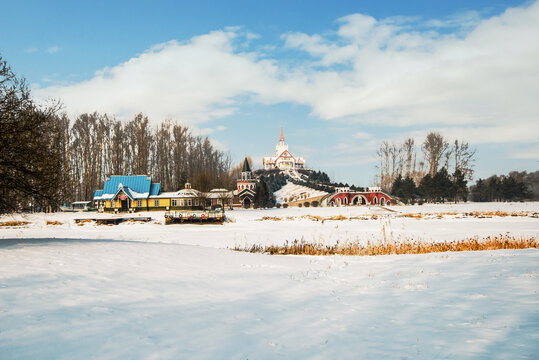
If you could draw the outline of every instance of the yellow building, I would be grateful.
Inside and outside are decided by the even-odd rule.
[[[176,192],[160,192],[160,184],[152,182],[151,176],[143,175],[135,175],[123,176],[113,175],[106,179],[103,190],[96,190],[93,195],[99,212],[128,212],[162,210],[199,210],[203,209],[206,199],[204,194],[191,188],[191,184],[187,182],[184,189]]]

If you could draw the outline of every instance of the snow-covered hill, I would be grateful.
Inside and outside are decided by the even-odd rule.
[[[277,203],[284,203],[296,201],[316,197],[322,196],[327,194],[327,192],[312,189],[306,186],[298,185],[289,182],[279,190],[274,193],[275,198]]]

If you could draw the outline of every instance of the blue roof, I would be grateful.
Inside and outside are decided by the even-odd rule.
[[[94,193],[94,199],[102,200],[105,199],[110,199],[117,194],[121,184],[124,191],[131,199],[144,199],[151,195],[159,195],[160,191],[160,184],[151,182],[151,176],[143,175],[129,175],[125,176],[113,175],[105,181],[104,188],[103,190],[96,190]]]
[[[131,199],[134,200],[138,198],[133,194],[132,193],[128,187],[123,187],[122,189],[127,196]]]
[[[104,194],[113,195],[117,193],[120,183],[124,188],[127,187],[133,191],[137,193],[150,193],[151,181],[151,177],[146,175],[132,175],[124,176],[112,175],[109,179],[105,181],[104,188]]]
[[[154,195],[158,195],[160,192],[160,183],[152,183],[150,187],[150,196]]]

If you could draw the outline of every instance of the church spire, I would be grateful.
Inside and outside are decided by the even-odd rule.
[[[280,139],[281,142],[284,142],[284,139],[283,128],[281,128],[281,132]]]

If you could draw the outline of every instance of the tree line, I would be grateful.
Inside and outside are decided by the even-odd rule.
[[[69,124],[66,120],[66,156],[65,161],[69,163],[69,173],[68,192],[75,199],[91,199],[93,190],[101,188],[106,177],[113,174],[152,174],[154,182],[160,182],[162,191],[174,191],[182,188],[188,179],[197,190],[206,191],[216,187],[228,187],[231,180],[229,177],[230,159],[228,155],[214,148],[207,137],[194,136],[189,128],[168,120],[155,126],[151,125],[147,116],[138,113],[131,121],[123,122],[104,114],[95,113],[79,115],[68,129]]]
[[[466,141],[455,140],[450,142],[438,132],[430,132],[418,148],[413,138],[409,138],[400,144],[383,141],[377,151],[379,165],[377,165],[378,173],[375,179],[375,183],[386,191],[391,192],[395,181],[400,175],[403,179],[410,178],[418,186],[423,178],[428,174],[432,179],[441,168],[445,168],[448,173],[455,174],[458,170],[466,180],[471,180],[473,175],[473,165],[475,152]]]
[[[475,184],[470,189],[472,201],[482,202],[491,201],[517,201],[529,199],[539,200],[539,170],[532,173],[513,171],[506,175],[493,175],[486,179],[478,179]]]
[[[467,201],[468,193],[467,181],[463,173],[458,168],[452,176],[447,171],[445,167],[443,167],[433,175],[427,174],[421,179],[420,183],[416,186],[415,182],[409,177],[403,178],[400,174],[394,181],[391,188],[391,195],[396,197],[405,203],[412,203],[416,201],[443,202],[450,200],[456,202],[460,200]]]
[[[162,191],[173,191],[183,188],[184,183],[189,179],[195,188],[205,192],[215,187],[229,188],[233,180],[229,172],[231,163],[229,155],[215,148],[207,137],[194,136],[189,128],[168,120],[152,126],[148,117],[141,113],[125,122],[101,113],[82,114],[72,120],[62,112],[59,104],[37,105],[32,99],[25,80],[16,76],[6,62],[0,56],[0,212],[23,210],[51,210],[64,203],[80,200],[91,200],[95,189],[101,189],[107,176],[129,174],[152,174],[154,182],[160,182]]]
[[[467,182],[472,179],[475,150],[470,147],[468,142],[456,140],[450,142],[438,132],[429,132],[419,148],[412,137],[400,144],[383,141],[377,152],[379,163],[377,167],[379,172],[376,176],[375,181],[382,189],[405,202],[409,202],[419,199],[429,201],[466,200],[468,195]]]

